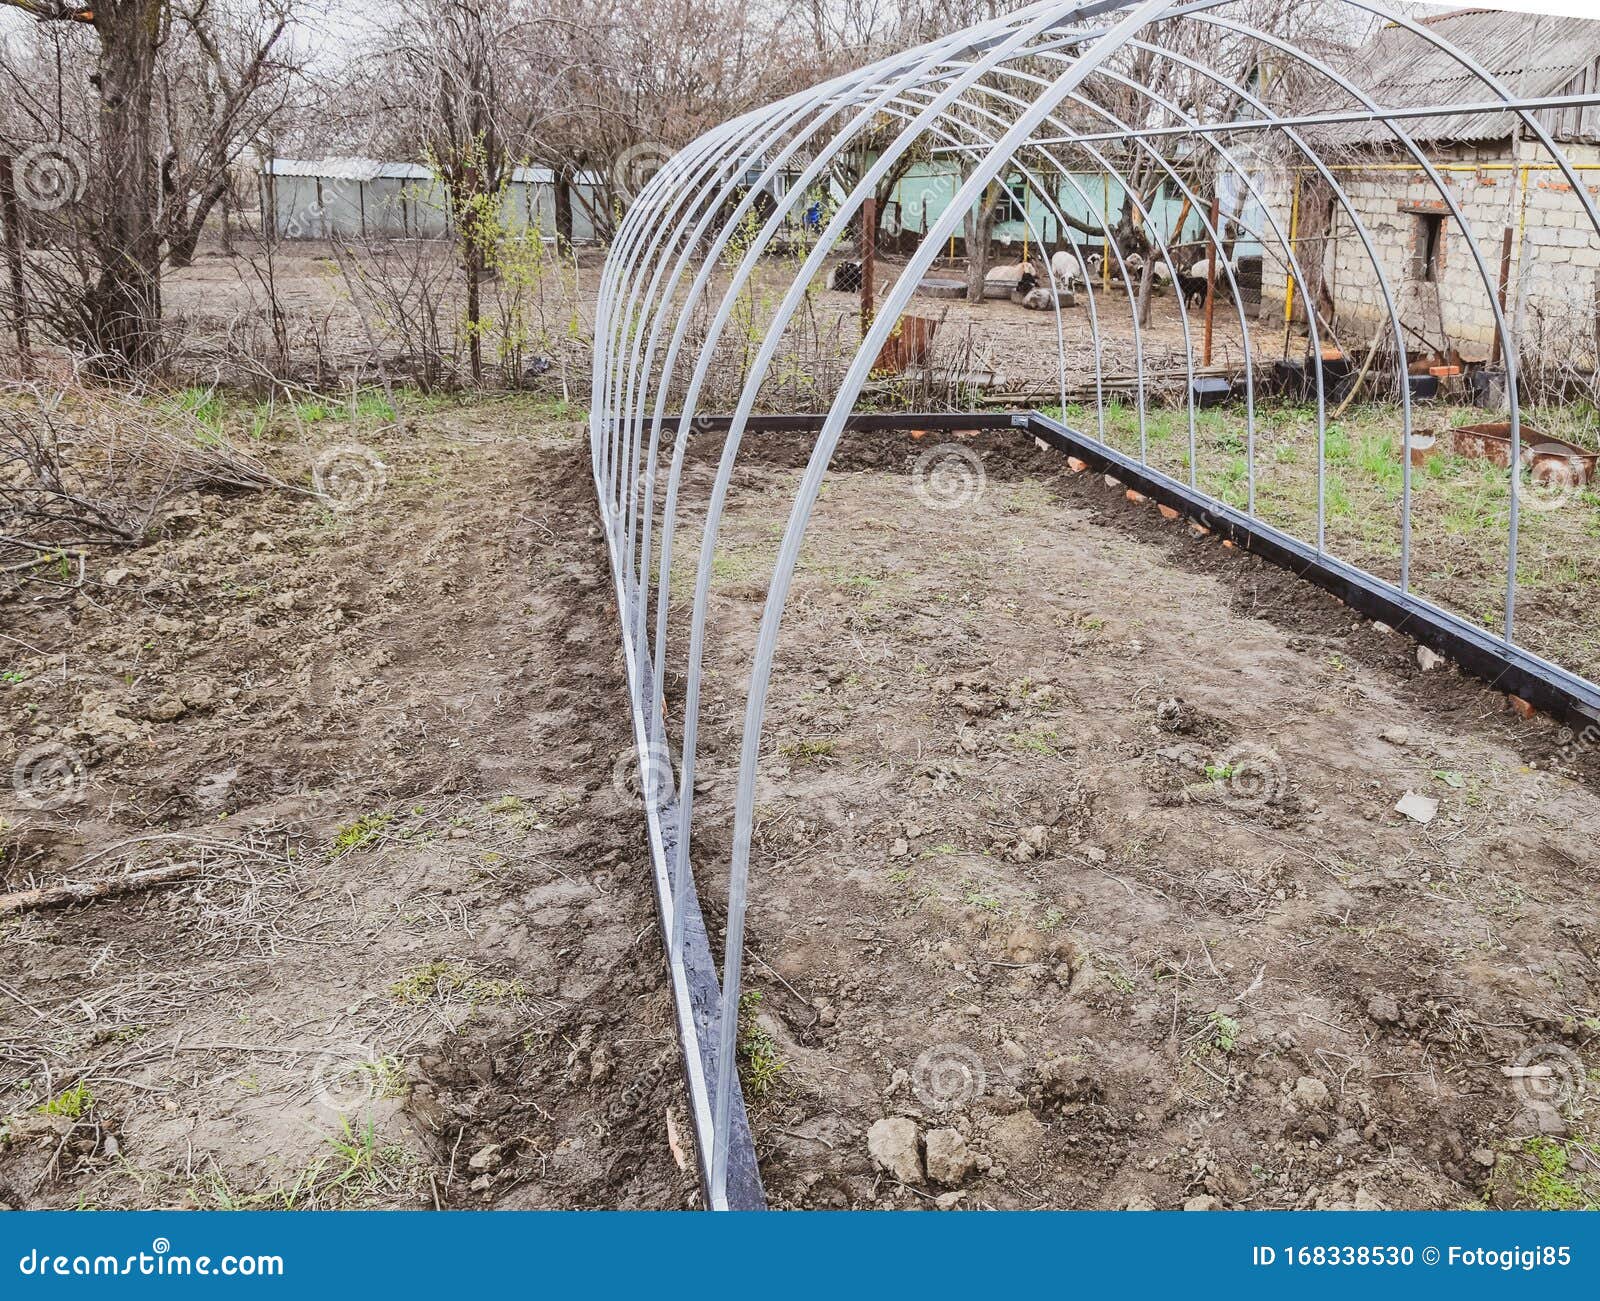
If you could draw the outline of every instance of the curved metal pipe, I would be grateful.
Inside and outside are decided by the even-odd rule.
[[[1085,53],[1016,123],[960,188],[889,293],[851,367],[828,416],[804,476],[780,548],[758,636],[745,719],[737,793],[724,960],[722,1016],[725,1027],[736,1023],[742,967],[744,925],[760,731],[779,623],[803,536],[826,466],[872,363],[916,285],[964,213],[1056,105],[1130,36],[1168,9],[1171,0],[1143,0]],[[731,1106],[735,1045],[731,1035],[721,1040],[718,1085],[713,1111],[719,1146],[712,1163],[713,1190],[726,1181],[726,1128]],[[980,67],[992,67],[1011,53],[1018,41],[1015,37]]]
[[[690,865],[694,766],[712,560],[740,443],[786,330],[818,271],[876,185],[919,139],[931,136],[976,162],[882,301],[829,406],[789,512],[761,617],[745,705],[734,813],[710,1175],[713,1201],[725,1190],[729,1104],[736,1087],[735,1053],[756,777],[764,714],[783,610],[822,479],[876,358],[924,274],[972,205],[1009,168],[1020,172],[1067,234],[1058,174],[1092,213],[1084,187],[1048,145],[1070,143],[1123,188],[1177,281],[1170,245],[1181,229],[1157,241],[1154,214],[1097,142],[1121,132],[1193,205],[1215,249],[1224,243],[1192,188],[1139,129],[1093,100],[1095,78],[1120,86],[1175,119],[1174,135],[1199,134],[1247,195],[1231,219],[1242,230],[1249,201],[1259,206],[1294,282],[1309,283],[1296,250],[1249,168],[1199,118],[1111,63],[1125,51],[1170,61],[1227,90],[1262,119],[1243,128],[1283,133],[1349,216],[1378,281],[1395,346],[1403,432],[1400,593],[1410,587],[1412,409],[1403,322],[1379,249],[1349,194],[1296,124],[1201,60],[1142,38],[1147,29],[1182,20],[1278,51],[1337,87],[1370,112],[1424,173],[1466,242],[1504,346],[1512,436],[1512,483],[1503,641],[1513,642],[1516,594],[1521,418],[1518,340],[1495,293],[1487,261],[1456,196],[1414,139],[1351,78],[1271,32],[1215,12],[1231,0],[1103,0],[1076,6],[1043,0],[1029,8],[918,48],[742,116],[690,145],[676,179],[653,178],[620,226],[597,301],[590,419],[591,459],[615,568],[633,604],[624,613],[624,638],[646,650],[660,441],[682,350],[691,337],[689,314],[706,301],[723,252],[765,185],[826,132],[833,132],[745,252],[724,293],[688,381],[661,518],[650,714],[666,725],[660,673],[666,660],[671,552],[686,447],[710,364],[737,298],[798,203],[880,112],[904,123],[834,212],[787,289],[751,362],[721,451],[697,565],[683,724],[684,783],[671,895],[676,906]],[[1387,19],[1449,55],[1504,103],[1555,160],[1600,235],[1600,210],[1542,124],[1488,72],[1444,38],[1373,0],[1346,0],[1352,8]],[[1306,313],[1317,397],[1317,550],[1326,550],[1326,412],[1319,312],[1313,302]],[[1103,212],[1099,223],[1125,288],[1133,320],[1141,463],[1147,460],[1145,341],[1125,253]],[[1233,267],[1222,264],[1239,313],[1245,356],[1250,514],[1256,509],[1254,341]],[[1105,392],[1098,310],[1081,248],[1071,242],[1085,280],[1095,349],[1097,416],[1105,438]],[[1180,303],[1187,371],[1191,486],[1197,473],[1193,341],[1186,304]],[[1113,132],[1076,131],[1059,115],[1064,106],[1097,115]],[[1065,405],[1065,329],[1058,301],[1056,327],[1062,400]],[[746,169],[760,166],[763,179],[732,206]],[[1019,80],[1035,95],[1012,95],[994,82]],[[1029,70],[1042,62],[1063,69],[1054,81]],[[698,257],[701,263],[682,305],[678,293]],[[1039,138],[1045,124],[1064,129],[1059,141]],[[1072,26],[1104,16],[1108,20],[1086,34]],[[1020,159],[1024,147],[1043,157],[1043,168]],[[867,101],[841,133],[834,124]]]

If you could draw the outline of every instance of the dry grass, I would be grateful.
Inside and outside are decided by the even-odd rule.
[[[52,384],[11,384],[0,390],[0,538],[12,570],[46,563],[84,545],[131,545],[145,539],[165,509],[179,496],[199,488],[246,491],[287,486],[258,459],[215,426],[205,423],[186,402],[68,381]]]

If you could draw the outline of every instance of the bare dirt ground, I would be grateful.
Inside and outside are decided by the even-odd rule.
[[[926,509],[907,470],[924,445],[886,437],[850,442],[825,495],[785,627],[757,836],[744,1067],[766,1182],[776,1206],[1419,1206],[1592,1204],[1596,1146],[1581,1109],[1530,1106],[1521,1067],[1588,1074],[1597,1018],[1594,755],[1454,671],[1419,672],[1408,641],[1014,442],[984,438],[985,490],[957,512]],[[81,790],[59,808],[8,800],[6,889],[186,863],[196,874],[135,894],[5,918],[0,973],[0,1198],[24,1206],[680,1206],[694,1204],[692,1161],[637,810],[614,776],[627,741],[613,617],[577,424],[524,401],[423,407],[400,429],[364,433],[384,464],[371,500],[346,513],[292,494],[192,498],[172,512],[157,542],[92,568],[84,584],[45,574],[8,593],[10,755],[62,745],[81,759]],[[768,441],[743,466],[719,564],[697,870],[716,926],[741,684],[781,508],[804,447]],[[287,470],[349,436],[335,421],[277,449]],[[1441,801],[1427,828],[1392,811],[1407,790]],[[706,444],[690,477],[704,491],[716,447]]]
[[[984,492],[957,511],[926,508],[907,469],[925,448],[889,437],[852,441],[814,519],[774,681],[750,910],[756,1017],[746,1032],[747,1086],[769,1194],[783,1206],[1162,1207],[1594,1205],[1597,1148],[1587,1120],[1529,1095],[1527,1069],[1583,1090],[1594,1065],[1600,916],[1595,903],[1596,756],[1546,722],[1520,723],[1498,695],[1448,669],[1422,673],[1410,641],[1359,619],[1337,602],[1062,467],[1059,458],[984,436]],[[718,568],[706,739],[714,753],[696,806],[703,896],[725,871],[742,682],[781,515],[804,448],[769,446],[743,471]],[[1426,827],[1394,811],[1407,791],[1440,801]]]
[[[39,783],[6,788],[4,888],[101,878],[157,864],[195,864],[197,873],[172,885],[88,905],[0,917],[0,1202],[13,1206],[685,1206],[695,1196],[668,1139],[682,1130],[678,1061],[636,820],[610,778],[616,749],[627,741],[599,548],[590,535],[592,490],[576,472],[575,425],[521,404],[488,403],[473,410],[440,409],[368,438],[384,465],[370,501],[347,513],[289,494],[182,500],[154,543],[92,567],[83,585],[7,581],[7,765],[33,750]],[[289,464],[344,436],[318,426],[311,446],[283,449]],[[64,751],[77,766],[67,785],[50,777],[48,759]]]
[[[1009,438],[983,437],[984,490],[954,512],[928,507],[912,471],[927,443],[861,436],[844,445],[814,521],[775,676],[757,831],[742,1066],[768,1190],[775,1206],[1588,1206],[1600,1203],[1600,1150],[1591,1117],[1600,1015],[1594,749],[1447,667],[1424,674],[1409,640]],[[317,456],[359,442],[347,470],[371,489],[344,511],[299,492],[181,498],[145,546],[63,569],[31,567],[3,576],[1,694],[7,721],[2,892],[165,870],[168,882],[86,903],[0,915],[0,1203],[15,1206],[688,1206],[698,1198],[639,812],[627,783],[625,692],[579,417],[547,400],[406,401],[404,425],[346,423],[329,402],[251,429],[274,468],[298,485]],[[734,748],[759,607],[803,442],[750,439],[719,552],[695,867],[714,929],[726,872]],[[341,352],[359,326],[324,257],[308,247],[281,269],[316,335],[301,353]],[[240,326],[240,267],[215,260],[174,277],[170,301],[213,343]],[[998,302],[974,309],[1001,332],[997,355],[1022,357],[1042,315]],[[718,448],[706,440],[691,459],[689,517],[705,497]],[[1426,826],[1394,811],[1407,793],[1439,802]],[[845,320],[848,296],[822,294],[822,309]],[[678,620],[692,577],[673,574]]]

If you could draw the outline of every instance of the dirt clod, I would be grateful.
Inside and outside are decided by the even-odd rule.
[[[475,1172],[492,1172],[498,1170],[504,1163],[503,1148],[498,1144],[490,1144],[479,1149],[469,1158],[468,1167]]]
[[[926,1137],[926,1164],[927,1176],[933,1182],[952,1189],[961,1186],[978,1169],[978,1158],[969,1151],[965,1139],[958,1130],[946,1128],[929,1131]]]
[[[903,1183],[915,1185],[923,1182],[924,1174],[921,1154],[918,1147],[918,1132],[916,1122],[906,1117],[886,1117],[874,1122],[867,1134],[868,1153],[879,1167]]]
[[[1368,1002],[1366,1008],[1368,1016],[1380,1026],[1389,1026],[1397,1024],[1401,1018],[1397,1001],[1390,995],[1380,993],[1373,996]]]
[[[1327,1106],[1330,1096],[1327,1086],[1321,1081],[1313,1077],[1301,1076],[1294,1085],[1293,1096],[1299,1105],[1309,1110],[1319,1110]]]

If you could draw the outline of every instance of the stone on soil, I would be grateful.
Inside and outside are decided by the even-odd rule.
[[[928,1179],[949,1188],[958,1187],[975,1172],[977,1165],[976,1157],[968,1150],[965,1140],[958,1130],[950,1128],[930,1131],[926,1137],[926,1166]]]
[[[918,1146],[918,1131],[914,1121],[905,1117],[887,1117],[874,1122],[867,1132],[868,1153],[880,1167],[903,1183],[915,1184],[923,1181],[923,1168]]]

